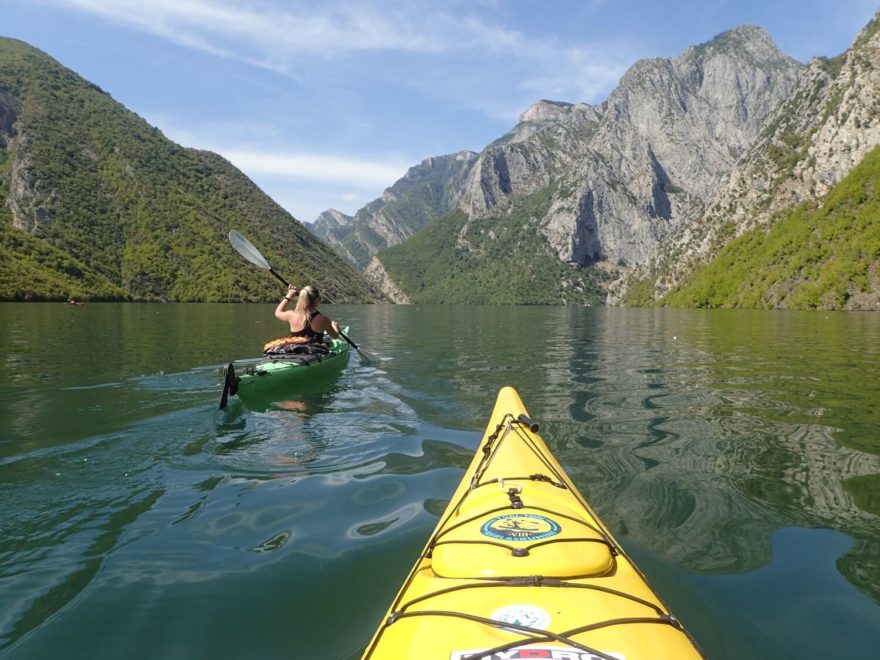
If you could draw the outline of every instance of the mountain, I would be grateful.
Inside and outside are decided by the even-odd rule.
[[[800,63],[780,52],[763,28],[743,25],[684,51],[679,57],[641,60],[629,69],[605,102],[595,105],[543,100],[530,107],[511,131],[486,147],[449,185],[462,192],[448,214],[431,220],[424,229],[390,249],[380,249],[363,272],[393,300],[578,304],[728,304],[873,309],[878,295],[877,264],[860,256],[841,274],[854,280],[795,298],[778,291],[762,299],[737,294],[729,298],[684,294],[663,298],[670,291],[684,291],[733,239],[748,234],[752,251],[763,240],[774,241],[770,226],[783,221],[806,223],[799,232],[784,231],[791,241],[819,218],[841,218],[821,209],[829,198],[842,205],[847,194],[855,195],[848,217],[858,218],[845,241],[873,245],[872,227],[861,220],[874,200],[871,186],[839,185],[880,142],[880,32],[876,16],[842,56]],[[778,286],[793,290],[819,275],[816,269],[806,269]],[[838,246],[833,262],[839,265],[849,249]],[[813,238],[801,246],[807,255],[817,247]],[[869,275],[855,273],[863,266]]]
[[[224,301],[274,301],[280,298],[280,285],[271,276],[244,261],[230,246],[226,234],[235,227],[252,240],[277,270],[295,283],[318,283],[329,301],[366,302],[385,299],[381,293],[224,159],[213,153],[180,147],[95,86],[40,51],[20,41],[0,37],[0,211],[0,300],[55,300],[70,297],[98,300]]]
[[[844,54],[834,59],[818,58],[811,61],[787,100],[773,114],[756,142],[719,189],[703,216],[674,235],[654,259],[624,283],[624,301],[634,305],[660,301],[671,288],[686,284],[695,269],[703,269],[730,240],[751,232],[751,240],[766,234],[752,230],[786,220],[786,228],[793,220],[788,211],[801,204],[795,215],[809,225],[824,213],[818,208],[832,199],[844,204],[838,184],[880,144],[880,19],[876,15]],[[824,307],[873,308],[878,286],[876,276],[868,286],[874,293],[844,297],[834,294],[819,302],[776,293],[754,304],[813,306],[813,301]],[[847,184],[842,190],[852,192],[863,207],[876,203],[876,194]],[[747,298],[712,297],[714,304],[742,305]],[[871,243],[870,227],[865,227],[864,243]],[[691,297],[679,295],[673,299],[681,302]],[[863,287],[859,282],[852,282],[854,290]],[[870,170],[875,157],[864,166]],[[784,265],[767,262],[773,268]],[[849,212],[859,214],[859,208]]]
[[[628,70],[607,100],[596,106],[542,100],[527,110],[509,133],[483,149],[469,170],[455,216],[456,242],[447,244],[447,253],[433,257],[454,265],[463,251],[502,231],[513,217],[520,232],[532,234],[529,254],[518,255],[518,260],[551,260],[547,273],[563,266],[561,279],[543,286],[544,292],[528,298],[543,302],[604,302],[603,289],[634,266],[648,262],[676,229],[700,217],[721,184],[760,135],[768,117],[789,97],[805,67],[779,51],[763,29],[742,25],[672,59],[641,60]],[[398,249],[377,255],[382,267],[371,265],[370,272],[382,270],[414,301],[422,300],[420,286],[398,269],[410,244],[408,240]],[[469,252],[469,260],[494,253],[477,249]],[[563,295],[582,285],[586,297]],[[432,288],[445,288],[440,281],[432,280]],[[544,200],[537,208],[534,203],[537,196]]]
[[[362,271],[377,252],[405,241],[430,221],[454,209],[462,194],[462,184],[476,157],[472,152],[462,151],[454,154],[429,158],[408,170],[404,177],[384,191],[384,195],[358,211],[354,217],[345,215],[333,209],[323,212],[310,227],[315,234]]]

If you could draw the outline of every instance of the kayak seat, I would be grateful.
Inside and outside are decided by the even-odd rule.
[[[270,355],[269,357],[272,362],[289,363],[294,363],[302,365],[308,365],[312,363],[319,362],[326,357],[327,353],[302,353],[300,354],[286,354]]]
[[[299,343],[297,344],[286,344],[268,349],[264,350],[264,354],[271,357],[283,357],[293,355],[326,355],[329,351],[329,347],[323,344],[305,343]]]

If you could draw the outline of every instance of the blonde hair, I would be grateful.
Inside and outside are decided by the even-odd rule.
[[[320,293],[316,286],[308,285],[301,289],[298,295],[295,311],[302,314],[305,318],[308,325],[311,321],[312,317],[317,310],[316,306],[320,297]]]

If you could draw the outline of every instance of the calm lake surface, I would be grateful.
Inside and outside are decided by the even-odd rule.
[[[358,658],[437,521],[481,437],[499,387],[514,385],[561,464],[710,658],[876,658],[880,642],[880,314],[504,307],[340,306],[327,308],[379,362],[370,365],[356,354],[336,381],[261,410],[249,410],[234,397],[226,410],[218,410],[224,362],[257,356],[263,343],[284,333],[270,305],[89,304],[79,307],[56,304],[1,304],[0,312],[0,656],[14,658]]]

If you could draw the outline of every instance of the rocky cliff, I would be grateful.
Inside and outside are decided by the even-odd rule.
[[[673,235],[651,262],[645,264],[638,276],[649,276],[654,283],[654,297],[658,299],[672,287],[679,283],[698,265],[709,259],[729,240],[758,225],[769,223],[782,211],[804,202],[815,203],[845,177],[880,141],[880,21],[876,17],[861,33],[847,52],[835,59],[813,59],[805,69],[786,100],[770,116],[762,133],[719,188],[702,216]],[[616,289],[611,301],[618,301],[629,283],[623,280]]]
[[[361,209],[352,217],[332,209],[322,213],[310,227],[311,231],[361,270],[365,269],[374,255],[381,250],[401,243],[432,220],[454,209],[462,195],[462,183],[477,155],[472,152],[463,151],[453,154],[429,158],[408,170],[404,177],[385,190],[382,196]]]
[[[546,212],[532,220],[533,230],[543,238],[557,258],[576,267],[600,265],[604,271],[626,274],[629,268],[652,261],[668,236],[701,216],[716,191],[762,132],[770,115],[789,97],[805,67],[779,51],[763,29],[743,25],[701,45],[689,48],[677,58],[641,60],[630,68],[607,100],[598,106],[542,101],[528,109],[509,133],[482,150],[469,170],[458,206],[470,219],[459,233],[459,249],[466,249],[492,229],[486,218],[516,212],[516,207],[541,190],[553,190]]]
[[[596,107],[539,103],[523,115],[519,127],[482,153],[471,173],[461,207],[474,218],[487,215],[497,206],[516,203],[516,199],[557,181],[561,182],[548,214],[535,225],[563,260],[582,265],[605,260],[621,266],[640,264],[652,258],[667,235],[700,215],[723,180],[758,137],[771,113],[790,95],[804,67],[779,51],[764,30],[744,25],[684,52],[679,58],[642,60],[629,69],[607,101]]]

